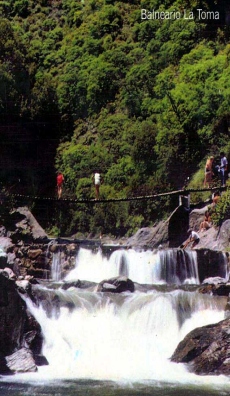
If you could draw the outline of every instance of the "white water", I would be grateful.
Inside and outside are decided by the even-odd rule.
[[[81,248],[77,254],[75,269],[71,271],[65,279],[68,280],[80,279],[95,282],[99,282],[105,279],[122,275],[129,277],[133,281],[142,284],[179,284],[186,283],[199,284],[199,280],[196,255],[196,251],[178,251],[174,249],[170,249],[165,251],[159,251],[155,252],[149,251],[138,252],[132,249],[127,250],[123,249],[114,251],[109,258],[103,256],[100,249],[95,253],[87,249]],[[180,261],[178,264],[178,254],[180,257]]]
[[[51,278],[55,281],[59,281],[61,278],[61,271],[62,257],[62,253],[60,252],[58,252],[53,254],[52,264],[51,273]]]
[[[167,381],[188,381],[191,376],[183,365],[172,363],[169,359],[181,339],[191,330],[196,327],[220,321],[224,318],[223,304],[221,299],[218,303],[209,296],[189,292],[179,291],[164,293],[154,291],[150,292],[107,296],[100,293],[77,291],[73,288],[69,291],[61,292],[67,300],[72,299],[75,303],[75,309],[71,311],[63,306],[58,317],[54,314],[52,318],[48,318],[42,308],[36,308],[31,301],[27,301],[29,308],[41,325],[45,339],[43,352],[49,362],[49,366],[42,369],[45,375],[57,378],[84,378],[116,380],[142,380],[147,379]]]
[[[224,319],[224,310],[226,299],[188,291],[178,290],[162,292],[154,290],[144,292],[124,293],[119,294],[101,293],[77,289],[73,287],[65,291],[61,289],[53,291],[61,304],[60,310],[54,307],[50,317],[42,307],[36,307],[30,299],[26,299],[28,307],[40,324],[44,337],[43,352],[50,365],[39,368],[38,376],[43,379],[64,378],[78,379],[82,378],[123,381],[135,381],[150,380],[181,384],[188,383],[226,383],[226,377],[199,377],[188,372],[185,365],[172,363],[170,358],[178,344],[188,332],[197,327],[217,322]],[[113,253],[109,258],[103,257],[100,251],[93,253],[86,249],[80,249],[76,262],[76,268],[69,274],[68,279],[83,279],[97,282],[120,274],[126,275],[136,282],[145,284],[158,283],[199,283],[195,253],[184,256],[177,256],[175,250],[170,250],[164,253],[140,252],[120,250]],[[34,293],[38,287],[44,293],[51,292],[40,286],[34,286]]]

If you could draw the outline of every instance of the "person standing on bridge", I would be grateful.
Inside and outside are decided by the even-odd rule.
[[[92,177],[95,188],[95,196],[96,200],[98,200],[100,195],[99,190],[100,190],[100,186],[103,180],[102,179],[101,175],[97,170]]]
[[[62,173],[59,170],[57,177],[57,191],[58,199],[60,199],[62,194],[63,185],[64,181],[64,177]]]
[[[210,188],[212,180],[213,174],[213,164],[214,158],[212,155],[211,157],[207,159],[205,167],[205,175],[204,182],[204,186],[205,188],[207,183],[208,187],[209,188]]]

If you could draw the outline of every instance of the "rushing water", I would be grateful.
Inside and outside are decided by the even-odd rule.
[[[75,269],[66,277],[67,281],[75,278],[84,279],[90,281],[99,282],[105,279],[121,275],[125,275],[135,282],[142,284],[173,284],[190,283],[199,284],[196,255],[196,251],[186,251],[174,249],[165,250],[154,252],[150,251],[144,251],[138,252],[132,249],[127,250],[123,249],[114,251],[110,257],[104,256],[100,248],[94,255],[89,249],[80,249],[76,258],[76,264]]]
[[[195,252],[183,252],[172,250],[156,252],[140,252],[119,250],[104,258],[100,250],[94,253],[86,249],[80,249],[76,258],[76,266],[67,277],[68,281],[79,279],[97,282],[119,275],[126,275],[134,281],[147,285],[132,293],[127,292],[119,294],[103,293],[85,289],[71,288],[67,290],[57,289],[52,291],[61,304],[53,306],[52,313],[48,312],[47,307],[35,306],[30,299],[26,298],[27,306],[40,324],[44,337],[43,352],[50,365],[40,367],[38,373],[18,375],[13,377],[4,377],[0,383],[0,395],[85,395],[106,396],[120,395],[124,396],[135,395],[169,396],[196,395],[226,395],[230,393],[230,381],[225,376],[199,376],[189,373],[185,365],[170,362],[170,357],[178,344],[188,332],[197,327],[224,320],[224,309],[227,299],[201,294],[195,291],[187,291],[171,285],[180,285],[199,284],[199,279]],[[56,267],[54,274],[60,274],[61,259],[54,257]],[[34,292],[50,293],[46,287],[36,286]],[[164,285],[163,289],[149,286],[159,284]]]

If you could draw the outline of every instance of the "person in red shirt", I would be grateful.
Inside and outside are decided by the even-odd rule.
[[[64,177],[62,173],[60,172],[58,172],[57,179],[57,189],[58,199],[60,199],[62,194],[62,190],[64,179]]]

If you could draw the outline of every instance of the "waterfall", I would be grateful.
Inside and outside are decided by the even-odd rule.
[[[53,315],[48,317],[44,309],[34,306],[31,301],[27,301],[28,307],[41,325],[44,336],[43,352],[50,365],[44,369],[46,374],[55,377],[106,379],[118,380],[127,379],[135,380],[154,379],[168,381],[178,378],[185,378],[189,375],[184,366],[172,363],[169,359],[181,339],[193,328],[222,320],[224,316],[224,305],[222,299],[215,299],[207,295],[179,290],[164,293],[156,291],[146,292],[126,293],[115,295],[83,291],[72,288],[66,291],[56,291],[58,297],[62,299],[62,306],[58,315],[53,308]],[[74,305],[69,310],[68,303],[71,299]]]
[[[41,304],[36,305],[27,297],[23,295],[29,309],[41,326],[44,339],[42,352],[50,364],[39,368],[39,374],[49,378],[61,378],[141,381],[146,380],[174,382],[189,382],[193,375],[188,372],[185,365],[171,362],[170,358],[178,344],[188,332],[198,327],[218,322],[224,318],[226,299],[198,293],[196,286],[180,286],[189,283],[195,285],[199,284],[196,252],[173,249],[156,251],[139,251],[120,249],[111,252],[110,256],[103,255],[101,248],[94,252],[86,248],[80,248],[77,254],[75,267],[64,280],[85,280],[97,283],[103,280],[123,274],[143,286],[137,286],[134,293],[124,292],[119,294],[96,292],[93,284],[86,288],[71,287],[65,291],[61,286],[63,282],[58,286],[33,285],[33,294]],[[60,281],[61,271],[61,256],[58,252],[53,258],[52,278]]]
[[[62,251],[61,253],[60,251],[53,254],[52,263],[51,272],[51,276],[52,280],[57,281],[59,281],[61,279],[61,275],[62,267],[61,268],[62,260]]]
[[[100,249],[96,252],[84,248],[80,248],[77,255],[75,268],[67,275],[66,280],[80,279],[95,282],[99,282],[105,279],[122,275],[129,277],[133,281],[142,284],[181,284],[186,283],[199,284],[199,279],[197,267],[197,259],[195,251],[186,251],[174,249],[165,250],[154,252],[149,250],[138,252],[132,249],[127,250],[123,249],[119,249],[114,251],[109,258],[103,255]]]

